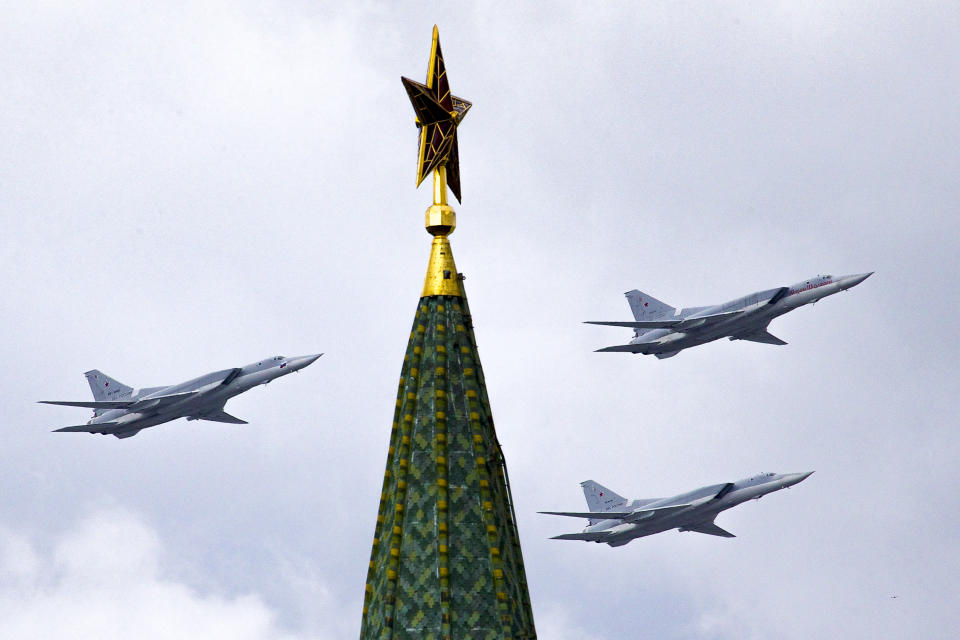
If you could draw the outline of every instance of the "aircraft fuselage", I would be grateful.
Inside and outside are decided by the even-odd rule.
[[[556,539],[591,541],[619,547],[634,539],[674,529],[697,532],[724,537],[734,536],[715,525],[714,520],[719,513],[750,500],[797,484],[811,475],[812,472],[780,474],[765,472],[734,482],[706,486],[695,490],[667,498],[647,499],[629,501],[590,480],[582,483],[590,512],[540,512],[553,515],[589,518],[590,524],[579,533],[559,535]]]
[[[102,381],[104,386],[110,389],[120,386],[123,390],[106,393],[101,387],[101,396],[110,395],[108,400],[88,402],[46,402],[52,404],[93,407],[94,415],[85,426],[69,427],[61,430],[109,434],[122,438],[131,436],[143,429],[181,418],[192,420],[202,419],[223,422],[244,423],[224,412],[224,405],[231,398],[253,388],[303,368],[315,361],[322,354],[290,358],[275,356],[238,368],[215,371],[175,385],[140,389],[136,391],[124,386],[96,371],[87,372],[92,389]]]
[[[634,352],[669,357],[684,349],[727,337],[733,340],[775,341],[774,344],[785,344],[775,337],[757,340],[755,334],[766,334],[766,327],[775,318],[803,306],[852,287],[866,279],[871,274],[858,274],[835,278],[831,276],[818,276],[791,286],[757,292],[717,305],[679,310],[675,316],[665,316],[665,320],[673,319],[682,321],[677,327],[669,328],[635,329],[635,333],[629,344],[639,346]]]

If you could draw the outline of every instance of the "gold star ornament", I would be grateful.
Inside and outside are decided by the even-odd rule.
[[[436,27],[434,26],[426,84],[422,84],[405,77],[401,79],[415,111],[417,125],[420,131],[417,186],[435,170],[445,167],[447,184],[459,203],[461,197],[457,139],[456,134],[458,126],[471,106],[469,102],[451,94]]]

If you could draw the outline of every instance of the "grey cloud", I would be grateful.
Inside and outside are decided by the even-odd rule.
[[[509,463],[535,614],[544,637],[636,635],[638,619],[660,638],[693,638],[939,635],[955,625],[957,349],[953,275],[957,232],[957,10],[951,6],[860,3],[721,6],[555,4],[406,7],[367,2],[350,8],[301,3],[265,8],[248,3],[175,3],[154,8],[92,1],[75,7],[11,7],[0,29],[0,122],[6,139],[0,154],[3,387],[2,520],[34,533],[4,542],[5,587],[42,578],[63,599],[49,553],[91,513],[124,509],[150,522],[131,563],[200,613],[243,609],[254,628],[295,635],[355,635],[402,353],[420,290],[430,240],[420,227],[429,193],[414,190],[415,128],[398,76],[424,73],[430,28],[438,22],[453,90],[474,103],[460,136],[464,198],[452,244],[466,281],[499,435]],[[133,386],[159,385],[271,354],[322,352],[323,361],[266,393],[251,392],[230,405],[250,426],[174,423],[122,441],[48,433],[81,417],[75,410],[36,406],[34,399],[85,397],[83,371],[96,367]],[[667,361],[592,352],[629,332],[579,324],[582,319],[630,317],[622,292],[637,287],[680,307],[715,302],[823,272],[878,272],[857,289],[780,319],[771,328],[788,346],[713,343]],[[720,518],[739,538],[721,541],[671,533],[615,549],[545,540],[563,528],[536,510],[580,508],[579,481],[591,477],[634,497],[662,495],[763,470],[812,470],[818,473],[802,485]],[[64,576],[100,578],[94,566],[63,566]],[[336,628],[319,627],[329,600],[339,605]],[[63,606],[77,607],[100,587],[88,585]]]

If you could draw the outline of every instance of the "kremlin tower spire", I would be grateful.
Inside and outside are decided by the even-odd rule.
[[[426,211],[425,226],[433,237],[426,276],[403,361],[364,598],[361,640],[527,640],[536,636],[505,461],[497,438],[462,280],[455,266],[449,238],[456,225],[456,214],[447,201],[447,188],[461,201],[457,129],[471,104],[451,94],[435,26],[426,85],[405,78],[401,79],[415,110],[420,133],[417,186],[430,174],[433,178],[433,203]]]

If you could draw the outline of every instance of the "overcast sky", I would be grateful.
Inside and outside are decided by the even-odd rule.
[[[453,93],[475,103],[459,131],[463,195],[452,245],[467,288],[500,441],[507,457],[537,628],[542,640],[652,637],[673,639],[953,637],[960,620],[957,283],[960,182],[960,9],[954,3],[806,3],[793,1],[731,3],[453,3],[51,2],[3,2],[0,28],[0,221],[3,441],[0,466],[0,637],[330,639],[356,637],[399,373],[431,240],[422,227],[430,188],[416,189],[416,128],[399,76],[424,80],[433,23],[438,24]],[[676,307],[711,304],[823,273],[877,272],[859,287],[778,319],[769,329],[788,346],[720,341],[665,359],[592,351],[630,338],[630,330],[580,324],[585,319],[630,320],[623,292],[636,287]],[[227,409],[250,425],[177,421],[124,439],[49,431],[88,420],[87,410],[34,404],[37,399],[87,400],[86,370],[96,368],[134,387],[168,384],[276,354],[299,355],[326,352],[311,368],[232,400]],[[620,547],[548,540],[581,524],[535,512],[584,508],[579,482],[590,477],[631,498],[662,496],[763,471],[817,471],[801,485],[724,513],[717,520],[735,539],[669,532]]]

